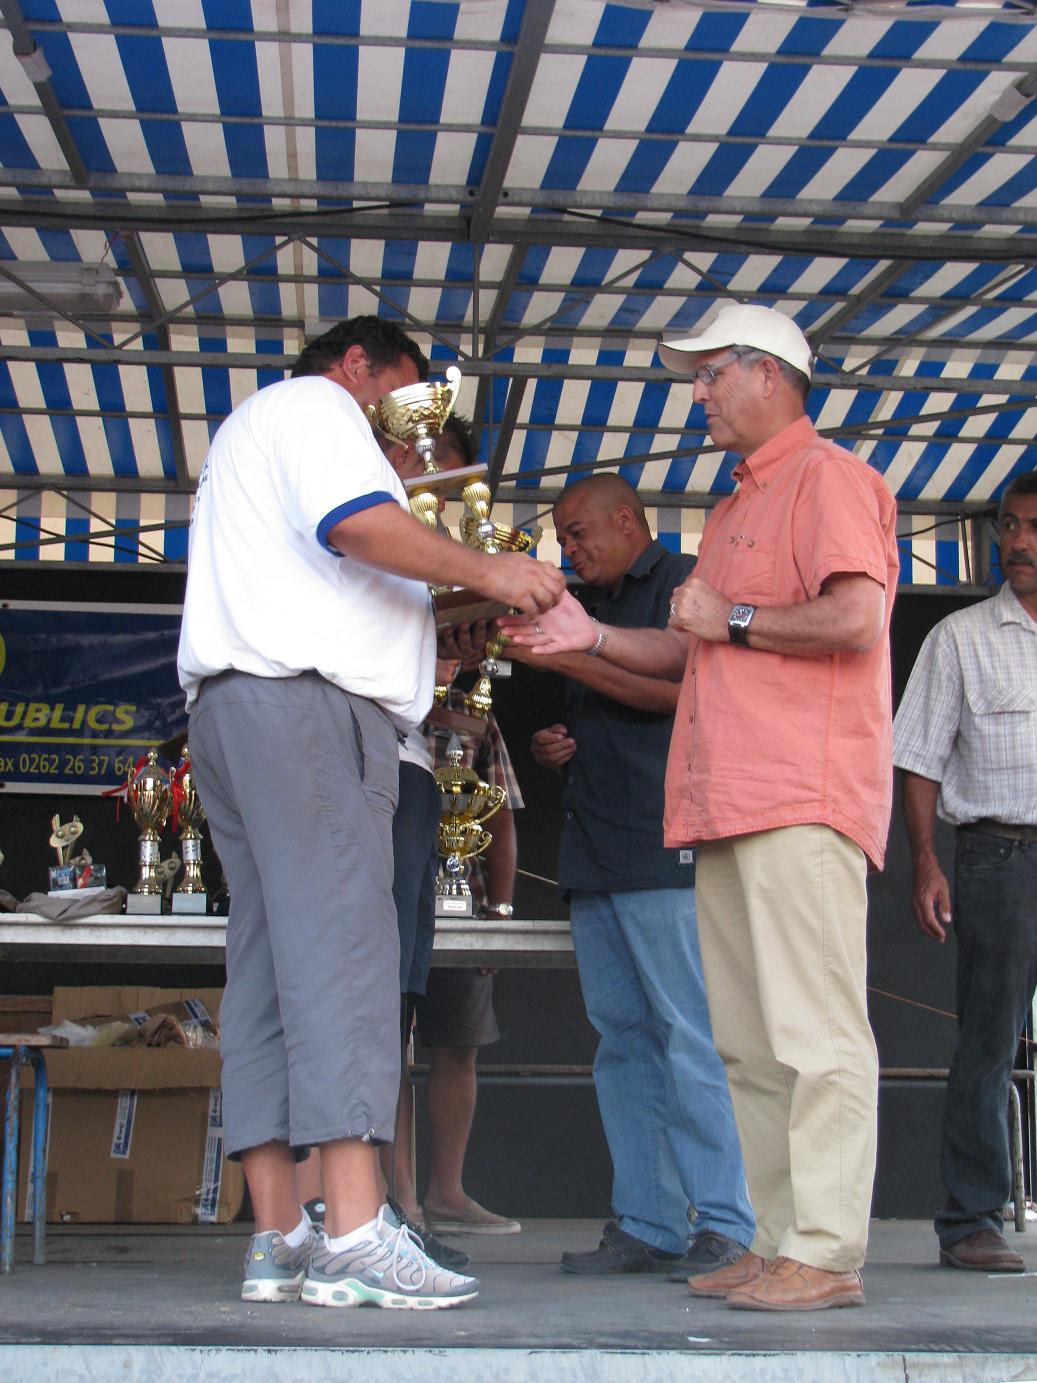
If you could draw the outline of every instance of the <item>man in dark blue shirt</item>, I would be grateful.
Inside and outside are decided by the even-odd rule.
[[[714,1270],[741,1257],[755,1233],[725,1072],[713,1044],[696,930],[693,851],[662,847],[663,779],[679,685],[630,673],[596,657],[607,636],[603,627],[591,652],[531,658],[515,645],[508,652],[534,666],[558,671],[567,678],[567,723],[535,732],[532,748],[537,762],[565,774],[558,883],[569,896],[573,939],[588,1016],[601,1036],[593,1075],[614,1169],[613,1211],[597,1251],[563,1254],[562,1269],[583,1275],[635,1271],[666,1272],[676,1281]],[[553,509],[561,550],[587,586],[587,607],[607,625],[666,628],[673,591],[687,577],[695,559],[671,553],[652,537],[638,494],[620,476],[600,474],[573,483]],[[689,1244],[689,1207],[696,1216]]]

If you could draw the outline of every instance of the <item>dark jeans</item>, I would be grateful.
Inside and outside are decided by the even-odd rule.
[[[1002,1210],[1011,1193],[1008,1121],[1008,1087],[1018,1045],[1037,981],[1037,842],[1027,844],[976,831],[958,831],[956,843],[954,928],[957,936],[957,1004],[959,1040],[951,1065],[946,1097],[941,1154],[941,1175],[948,1194],[947,1205],[934,1224],[944,1248],[981,1229],[1002,1230]]]

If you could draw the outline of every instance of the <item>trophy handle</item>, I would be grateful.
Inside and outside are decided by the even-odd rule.
[[[446,369],[445,374],[449,391],[449,401],[444,414],[444,420],[453,410],[456,399],[463,379],[458,366],[452,365]]]
[[[486,821],[505,805],[507,800],[506,790],[500,786],[496,786],[491,789],[487,799],[488,809],[483,811],[478,818],[480,822]]]

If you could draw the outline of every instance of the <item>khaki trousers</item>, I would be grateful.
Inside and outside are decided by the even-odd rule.
[[[878,1059],[866,1007],[866,862],[860,847],[828,826],[806,824],[698,845],[696,853],[696,885],[701,949],[714,1037],[728,1075],[757,1228],[753,1251],[768,1259],[781,1255],[827,1270],[845,1271],[860,1267],[865,1256],[876,1153]]]

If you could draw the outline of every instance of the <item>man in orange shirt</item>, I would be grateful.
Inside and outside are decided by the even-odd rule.
[[[804,410],[813,362],[808,342],[790,319],[769,308],[727,306],[696,336],[659,347],[664,365],[692,379],[714,443],[744,458],[733,472],[739,489],[716,507],[706,525],[695,572],[675,591],[667,630],[628,630],[597,625],[569,596],[547,615],[502,621],[517,640],[544,653],[589,649],[635,672],[683,679],[667,770],[666,845],[695,845],[701,947],[715,1040],[728,1073],[758,1231],[750,1250],[734,1264],[689,1281],[694,1295],[725,1298],[731,1307],[779,1311],[860,1305],[875,1157],[878,1061],[865,1005],[866,871],[881,865],[890,811],[892,772],[888,627],[898,570],[894,500],[881,478],[853,455],[818,437]]]

